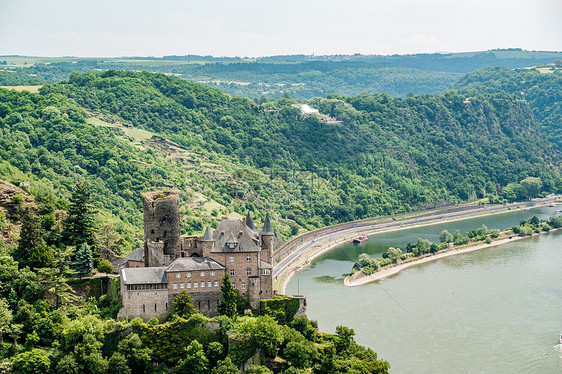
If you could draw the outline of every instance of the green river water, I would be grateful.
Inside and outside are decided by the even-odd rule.
[[[543,207],[488,216],[371,236],[365,245],[348,244],[338,247],[317,259],[311,267],[296,275],[286,289],[287,295],[300,293],[308,297],[308,317],[317,320],[322,331],[333,333],[339,324],[355,329],[357,343],[370,347],[391,364],[391,373],[562,373],[562,349],[558,344],[558,336],[562,328],[562,231],[469,253],[457,255],[407,269],[396,275],[378,282],[358,287],[348,288],[342,285],[343,274],[349,272],[358,255],[364,251],[376,258],[391,245],[405,249],[406,242],[414,242],[419,236],[436,242],[441,231],[446,228],[451,232],[458,229],[463,233],[484,224],[491,228],[505,229],[533,215],[543,218],[560,214],[554,211],[561,208]]]

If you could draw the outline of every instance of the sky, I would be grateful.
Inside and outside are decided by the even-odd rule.
[[[0,0],[0,55],[107,57],[129,56],[200,55],[254,57],[290,54],[397,54],[478,51],[500,48],[521,48],[529,50],[562,51],[562,0],[260,0]]]

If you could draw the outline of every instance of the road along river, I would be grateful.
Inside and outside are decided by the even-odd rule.
[[[504,229],[534,215],[544,219],[556,214],[558,208],[543,207],[526,210],[522,209],[499,215],[492,215],[375,235],[364,245],[345,244],[323,254],[312,262],[312,266],[295,275],[287,286],[287,294],[302,294],[308,297],[308,317],[319,321],[320,330],[333,333],[337,325],[345,325],[354,329],[358,343],[371,347],[383,358],[390,361],[392,374],[409,373],[543,373],[562,372],[562,352],[557,344],[558,334],[562,328],[562,283],[560,277],[562,266],[562,231],[451,257],[409,268],[392,277],[359,287],[345,287],[342,282],[343,274],[348,273],[359,254],[366,251],[376,258],[390,246],[403,247],[420,237],[436,240],[443,229],[465,232],[484,224],[491,228]]]

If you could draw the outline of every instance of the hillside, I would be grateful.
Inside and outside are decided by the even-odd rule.
[[[12,85],[21,84],[36,85],[47,81],[56,82],[65,81],[72,72],[86,73],[108,70],[146,71],[169,74],[213,87],[230,94],[253,98],[267,97],[280,99],[286,94],[298,99],[309,99],[313,97],[324,97],[329,94],[356,95],[363,93],[387,93],[393,96],[403,97],[410,93],[418,95],[442,93],[469,72],[486,67],[499,66],[510,68],[522,68],[562,60],[562,52],[527,51],[519,49],[508,49],[478,52],[399,55],[336,55],[318,56],[294,55],[253,58],[198,56],[189,55],[185,56],[109,58],[45,57],[8,56],[0,57],[0,85]]]
[[[506,68],[497,67],[479,70],[467,75],[453,87],[463,92],[470,92],[475,89],[480,92],[493,93],[505,92],[528,102],[530,107],[541,126],[542,131],[546,138],[557,145],[558,149],[562,150],[562,65],[547,64],[536,68],[511,70]]]
[[[314,116],[302,117],[291,99],[272,100],[261,104],[176,78],[158,74],[111,71],[97,74],[73,74],[67,83],[44,85],[40,95],[3,91],[3,103],[16,113],[2,114],[5,135],[13,145],[2,150],[3,176],[7,174],[14,180],[32,177],[47,184],[46,180],[60,180],[55,189],[60,196],[66,196],[76,179],[89,182],[119,231],[127,234],[129,243],[139,233],[141,217],[140,192],[159,186],[174,186],[182,190],[184,232],[197,232],[223,214],[243,214],[248,209],[254,210],[259,222],[266,207],[274,212],[277,228],[286,238],[302,230],[363,218],[486,197],[494,201],[524,198],[522,190],[513,191],[518,182],[530,176],[542,178],[543,193],[561,191],[562,182],[556,166],[560,165],[560,155],[539,135],[538,126],[525,102],[501,95],[475,94],[469,98],[451,92],[436,96],[410,96],[400,99],[384,95],[337,96],[309,101],[325,115],[340,118],[338,123],[324,123]],[[99,115],[87,121],[88,115],[77,104]],[[510,184],[510,194],[501,194],[502,188]]]

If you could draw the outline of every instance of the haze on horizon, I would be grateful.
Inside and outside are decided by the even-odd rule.
[[[70,0],[37,1],[29,0],[1,0],[0,5],[0,55],[71,56],[90,57],[184,55],[189,54],[223,56],[253,57],[289,54],[398,54],[478,51],[499,48],[521,48],[529,50],[562,51],[562,24],[559,20],[562,10],[562,2],[558,0],[427,0],[376,0],[367,2],[359,0],[340,1],[332,0],[283,1],[275,2],[257,0],[189,2],[177,0],[148,1]]]

